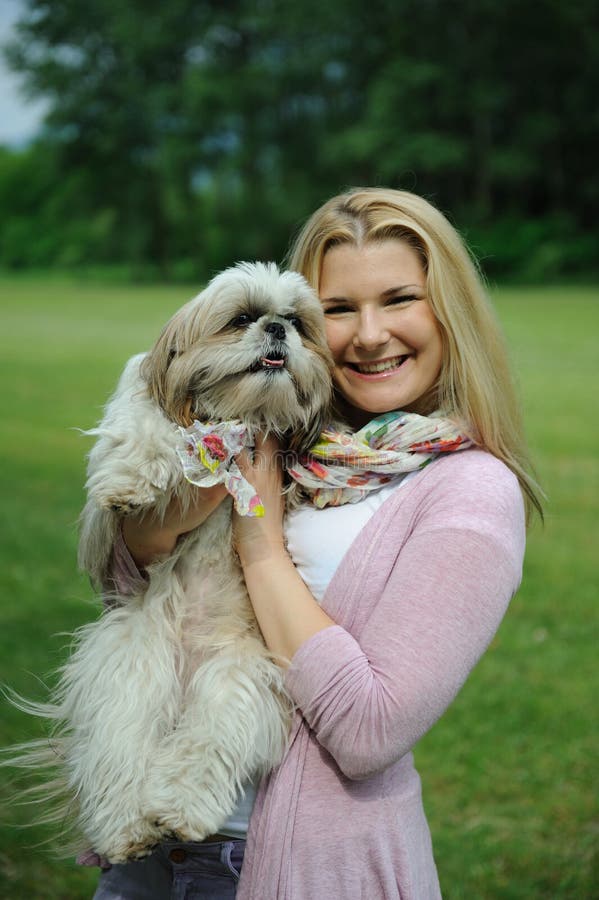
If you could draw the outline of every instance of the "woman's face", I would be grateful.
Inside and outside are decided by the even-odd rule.
[[[426,276],[417,253],[406,243],[397,238],[358,246],[344,243],[331,248],[324,257],[320,279],[319,292],[325,315],[327,340],[334,359],[333,378],[337,389],[346,400],[349,423],[354,427],[361,427],[377,414],[394,410],[424,412],[432,389],[438,379],[442,363],[442,343],[441,332],[426,296]]]

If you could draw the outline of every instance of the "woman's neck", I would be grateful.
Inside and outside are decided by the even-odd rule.
[[[375,412],[361,409],[350,404],[341,396],[336,395],[334,406],[336,418],[340,419],[352,432],[358,431],[375,418],[391,410],[382,410]],[[431,415],[437,408],[437,396],[435,392],[418,399],[415,403],[402,407],[402,412],[410,412],[425,416]]]

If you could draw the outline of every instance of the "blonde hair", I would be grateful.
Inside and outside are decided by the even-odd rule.
[[[513,381],[503,336],[487,296],[477,268],[461,238],[442,213],[421,197],[408,192],[381,188],[358,188],[332,198],[314,213],[300,232],[288,256],[288,267],[299,272],[318,290],[323,259],[328,250],[337,245],[346,243],[356,245],[393,239],[403,240],[418,254],[426,274],[428,302],[438,321],[443,341],[443,363],[437,387],[436,406],[460,421],[476,443],[503,461],[518,478],[524,496],[528,517],[534,507],[542,517],[541,492],[532,474],[531,460],[524,436],[520,405]]]

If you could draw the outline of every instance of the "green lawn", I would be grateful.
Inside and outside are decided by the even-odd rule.
[[[493,645],[448,713],[416,749],[445,900],[564,898],[580,900],[594,896],[592,858],[594,808],[592,770],[595,706],[592,672],[596,642],[596,529],[599,501],[599,426],[596,418],[599,374],[599,291],[591,288],[497,289],[495,303],[507,332],[520,383],[530,438],[548,499],[546,527],[535,525],[530,534],[523,585]],[[44,697],[40,676],[46,677],[63,659],[68,632],[94,615],[92,592],[76,570],[76,519],[83,500],[84,456],[90,442],[75,429],[93,426],[127,356],[149,345],[170,313],[191,295],[184,287],[119,287],[22,276],[0,279],[1,463],[2,528],[0,681],[31,697]],[[36,816],[34,810],[13,806],[8,786],[2,792],[3,817],[0,847],[0,897],[71,900],[91,897],[96,875],[52,856],[46,828],[14,828]],[[3,702],[0,739],[2,746],[39,733],[38,726]]]

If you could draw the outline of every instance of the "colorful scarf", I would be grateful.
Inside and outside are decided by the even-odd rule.
[[[376,418],[354,434],[326,429],[310,451],[286,467],[290,476],[304,487],[316,507],[321,508],[357,502],[369,493],[391,483],[398,483],[410,472],[423,468],[441,453],[454,452],[472,446],[473,442],[458,430],[457,425],[437,412],[428,417],[402,412],[390,412]],[[241,422],[202,423],[196,420],[189,428],[179,427],[182,443],[177,449],[187,481],[205,488],[222,482],[233,497],[237,512],[244,516],[264,516],[264,509],[260,498],[238,468],[235,458],[243,448],[252,448],[253,436]]]
[[[246,427],[239,422],[231,421],[216,423],[202,423],[196,420],[187,428],[179,427],[182,444],[177,450],[187,481],[201,487],[209,487],[222,482],[233,498],[236,510],[241,516],[264,516],[264,508],[252,485],[244,478],[234,458],[244,449],[252,446],[253,440]]]
[[[369,493],[391,483],[398,483],[410,472],[423,468],[441,453],[454,452],[472,446],[473,442],[459,430],[457,425],[438,411],[429,417],[398,411],[380,415],[354,434],[326,429],[319,440],[308,453],[288,468],[289,474],[306,489],[314,505],[320,508],[357,502]]]

